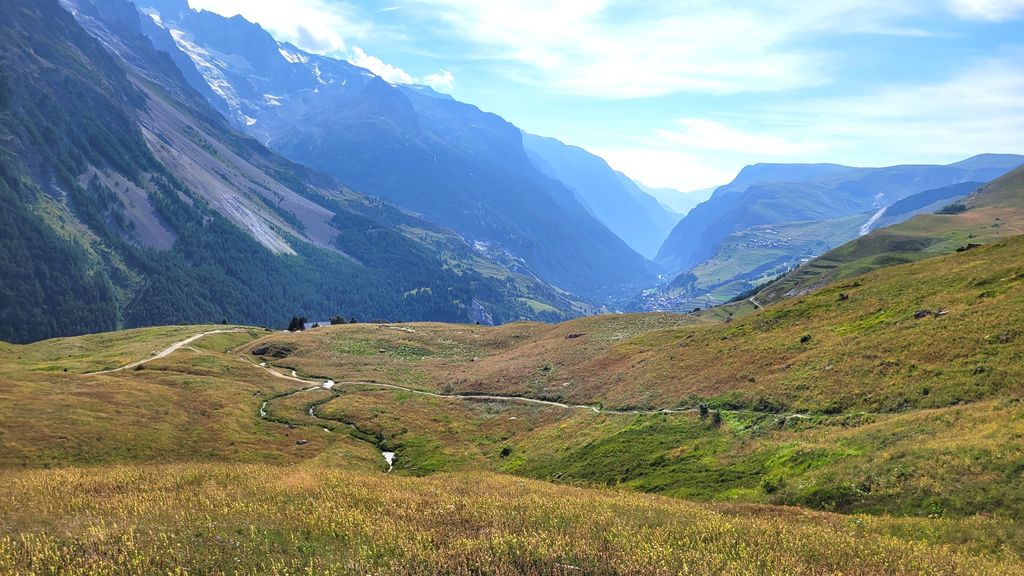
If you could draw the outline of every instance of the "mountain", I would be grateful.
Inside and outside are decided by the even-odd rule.
[[[668,188],[654,188],[646,186],[639,182],[635,184],[643,191],[656,199],[664,206],[668,209],[684,217],[696,206],[710,198],[715,188],[706,189],[689,192],[683,192],[679,190]]]
[[[566,185],[589,212],[637,252],[646,257],[653,259],[669,233],[682,217],[666,208],[622,173],[614,171],[604,160],[578,147],[567,145],[557,140],[523,133],[523,142],[529,156],[541,171]]]
[[[929,193],[938,198],[946,194],[961,194],[976,183],[989,181],[1024,163],[1024,156],[982,155],[948,166],[913,165],[882,168],[855,168],[833,164],[805,165],[761,164],[745,168],[733,182],[716,190],[711,199],[691,211],[673,231],[661,249],[656,261],[667,269],[694,277],[687,289],[666,295],[664,290],[647,295],[641,307],[648,308],[664,305],[690,307],[707,301],[721,303],[847,241],[867,233],[889,214],[886,223],[906,219],[925,206],[908,209],[914,202],[926,202],[928,194],[908,203],[900,203],[915,194]],[[937,193],[933,190],[956,185],[960,187]]]
[[[966,197],[960,193],[967,188],[934,190],[908,198],[910,208],[926,203],[933,207],[935,197],[948,204],[936,213],[922,214],[899,224],[879,229],[824,254],[765,287],[756,295],[759,301],[766,303],[811,292],[828,283],[890,266],[931,258],[959,251],[966,251],[1022,233],[1024,229],[1024,166],[977,189]]]
[[[0,340],[23,341],[129,326],[228,320],[265,325],[282,325],[292,313],[322,319],[338,314],[368,319],[504,322],[524,318],[560,318],[586,309],[529,276],[517,274],[488,261],[450,231],[340,185],[332,179],[292,163],[235,131],[190,87],[166,54],[155,50],[141,31],[138,14],[128,2],[67,2],[77,19],[54,0],[17,0],[0,23],[0,192],[5,208],[0,236]]]
[[[259,26],[239,17],[225,18],[211,12],[190,10],[182,0],[153,0],[139,4],[147,15],[145,32],[183,68],[186,79],[236,126],[293,160],[333,175],[357,190],[392,201],[440,225],[453,229],[486,256],[519,263],[522,269],[570,292],[607,300],[623,294],[653,275],[649,264],[581,205],[573,191],[535,167],[524,147],[521,131],[501,118],[423,87],[392,85],[369,72],[340,60],[311,54],[287,43],[280,43]]]

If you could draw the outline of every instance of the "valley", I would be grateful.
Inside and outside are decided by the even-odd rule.
[[[54,483],[73,486],[82,526],[121,519],[101,540],[82,532],[48,535],[35,531],[58,516],[19,517],[10,506],[0,521],[39,535],[17,541],[0,539],[0,566],[44,552],[70,571],[131,561],[151,572],[171,563],[209,571],[224,557],[197,555],[220,538],[237,542],[248,563],[279,549],[279,567],[313,566],[345,572],[419,560],[460,574],[494,562],[498,550],[527,573],[558,572],[557,565],[584,566],[596,573],[663,573],[644,564],[635,534],[605,541],[607,527],[642,521],[649,535],[653,514],[677,527],[659,535],[674,544],[651,554],[677,568],[695,553],[711,560],[694,568],[697,574],[757,562],[765,572],[817,573],[826,554],[836,571],[876,565],[878,572],[1015,573],[1024,545],[1018,523],[1024,508],[1015,480],[1022,457],[1020,312],[1021,237],[946,257],[943,267],[924,262],[885,268],[724,323],[709,317],[659,314],[594,317],[556,325],[349,324],[286,334],[232,326],[145,329],[0,348],[3,475],[24,499]],[[510,549],[493,539],[466,539],[461,530],[573,540],[580,544],[546,548],[530,538]],[[357,521],[342,532],[306,521],[305,506]],[[292,547],[294,533],[352,551],[348,569],[319,546]],[[893,546],[891,554],[866,558],[851,553],[847,538]],[[756,545],[759,522],[772,522],[781,539],[803,549]],[[470,550],[435,557],[415,542],[428,533],[438,553],[459,542],[476,542]],[[200,535],[180,544],[192,552],[167,556],[174,525]],[[93,499],[104,482],[127,482],[125,491],[108,504]],[[195,525],[188,499],[218,511],[209,525]],[[444,502],[457,502],[465,517],[456,527],[440,522]],[[743,541],[754,557],[718,552],[722,537]],[[687,531],[730,527],[710,541]],[[555,505],[565,525],[534,525],[553,513]],[[102,560],[106,546],[120,546],[125,556]],[[256,522],[245,510],[262,510],[274,523]],[[806,547],[811,525],[825,548]],[[608,502],[599,522],[587,502]],[[944,312],[937,317],[914,318],[921,307]],[[601,532],[574,533],[568,526],[603,527]],[[265,527],[231,534],[241,524]]]
[[[0,0],[0,462],[0,574],[16,576],[231,575],[667,576],[672,575],[1024,575],[1024,159],[1020,137],[1019,8],[1013,3],[950,2],[942,6],[737,3],[519,3],[184,0]]]

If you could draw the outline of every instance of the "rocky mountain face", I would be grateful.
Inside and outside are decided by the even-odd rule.
[[[534,279],[485,260],[453,232],[424,221],[381,200],[365,196],[284,158],[236,131],[192,88],[169,56],[153,47],[132,4],[125,2],[11,0],[0,23],[0,189],[5,207],[0,235],[0,327],[0,340],[21,341],[129,326],[219,321],[280,326],[293,312],[314,318],[340,314],[364,319],[473,321],[490,319],[501,322],[527,317],[554,319],[583,312],[586,308]]]
[[[525,150],[521,131],[501,118],[423,87],[393,85],[347,62],[313,54],[276,40],[262,28],[239,17],[230,18],[192,10],[181,0],[149,0],[139,3],[146,33],[158,48],[169,51],[191,85],[235,125],[291,159],[337,177],[356,190],[392,201],[456,232],[486,256],[516,263],[520,268],[566,290],[596,299],[612,300],[652,277],[651,266],[589,211],[568,187],[536,167]]]

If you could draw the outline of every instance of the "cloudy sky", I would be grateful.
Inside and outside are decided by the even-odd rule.
[[[601,154],[615,167],[651,186],[694,190],[728,182],[743,165],[759,162],[832,162],[868,166],[918,162],[952,162],[980,152],[1024,152],[1024,0],[830,0],[826,2],[793,2],[789,0],[522,0],[510,1],[468,0],[189,0],[192,6],[231,15],[239,13],[305,49],[345,58],[396,82],[422,82],[506,118],[528,131],[557,138]]]

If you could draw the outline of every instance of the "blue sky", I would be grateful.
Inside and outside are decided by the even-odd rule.
[[[820,2],[781,0],[677,0],[669,2],[630,0],[386,0],[382,2],[345,0],[190,0],[192,6],[231,15],[238,13],[307,50],[345,58],[393,81],[425,83],[504,117],[528,131],[557,138],[600,154],[618,169],[651,186],[693,190],[726,183],[745,165],[758,162],[833,162],[863,166],[951,162],[982,152],[1024,153],[1024,0],[831,0]]]

